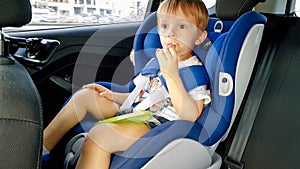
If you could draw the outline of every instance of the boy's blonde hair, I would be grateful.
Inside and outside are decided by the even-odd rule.
[[[208,23],[208,12],[206,7],[202,0],[164,0],[160,5],[157,11],[158,13],[157,17],[158,16],[159,18],[160,13],[167,13],[174,14],[178,8],[181,8],[185,13],[187,15],[195,16],[196,18],[196,25],[200,30],[205,31],[206,28]]]

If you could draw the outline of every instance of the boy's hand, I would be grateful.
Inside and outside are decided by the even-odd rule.
[[[85,89],[89,89],[97,91],[99,94],[99,96],[103,97],[108,100],[114,102],[118,104],[122,104],[127,97],[128,97],[129,93],[119,93],[113,92],[110,90],[106,88],[101,85],[93,83],[93,84],[84,85],[83,88]]]
[[[121,93],[113,92],[109,90],[110,91],[102,92],[99,94],[102,98],[103,97],[108,100],[116,103],[121,105],[125,100],[128,97],[129,93]]]
[[[171,48],[167,49],[157,49],[156,54],[160,67],[161,72],[165,75],[170,75],[176,73],[178,73],[178,58],[177,53],[174,48]]]
[[[109,91],[107,92],[101,92],[99,95],[103,97],[108,100],[113,101],[114,101],[113,97],[114,99],[114,92]]]
[[[113,92],[110,90],[106,88],[101,85],[93,83],[92,84],[88,84],[83,86],[84,89],[91,89],[96,91],[100,93],[98,94],[108,100],[113,101]]]
[[[101,85],[93,83],[94,84],[88,84],[83,86],[84,89],[91,89],[96,91],[100,93],[105,92],[110,92],[110,90],[106,88]]]

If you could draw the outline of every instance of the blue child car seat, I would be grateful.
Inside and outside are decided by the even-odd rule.
[[[165,123],[155,128],[140,139],[126,151],[113,157],[111,168],[139,168],[143,166],[146,168],[152,168],[165,166],[172,168],[182,166],[197,167],[205,165],[210,166],[208,158],[203,158],[203,154],[196,156],[196,163],[186,162],[193,159],[189,155],[196,155],[195,149],[205,154],[200,145],[204,145],[207,151],[206,154],[212,155],[218,143],[229,128],[236,114],[247,85],[252,69],[246,68],[244,64],[253,66],[255,59],[257,53],[252,51],[258,51],[259,42],[263,29],[263,25],[266,21],[265,17],[255,12],[247,12],[237,19],[227,33],[212,32],[208,35],[213,35],[215,39],[212,46],[205,57],[199,57],[204,64],[208,73],[211,84],[210,86],[212,94],[212,102],[204,111],[196,123],[181,120]],[[145,35],[145,41],[150,41],[150,44],[145,42],[144,46],[146,50],[140,51],[135,49],[136,56],[141,53],[146,57],[153,56],[153,50],[159,47],[159,42],[155,36],[154,29],[150,29],[150,35]],[[183,149],[187,149],[188,155],[179,156],[180,162],[173,161],[167,164],[166,160],[171,159],[175,155],[182,154]],[[200,52],[199,56],[203,56],[203,50],[199,47],[193,50],[196,54]],[[144,64],[144,61],[139,61],[137,57],[134,64]],[[191,139],[199,143],[198,148],[194,144]],[[246,45],[255,45],[248,49]],[[245,83],[240,87],[235,84]],[[171,147],[163,150],[167,145]],[[161,151],[162,156],[156,154]],[[148,45],[154,45],[154,47],[148,47]],[[248,52],[254,56],[248,56]],[[151,17],[156,18],[154,13]],[[178,147],[178,151],[173,147]],[[152,157],[157,155],[157,159]],[[246,74],[241,69],[245,70]]]
[[[204,65],[208,74],[212,96],[212,101],[210,105],[206,107],[198,120],[194,123],[189,121],[181,120],[166,122],[150,131],[137,141],[126,151],[114,154],[111,161],[111,168],[121,168],[125,169],[140,168],[219,168],[221,164],[221,157],[215,151],[218,143],[224,139],[233,122],[239,108],[248,84],[256,58],[266,18],[262,15],[256,12],[244,12],[246,13],[235,14],[230,19],[230,14],[226,13],[225,15],[228,20],[224,20],[219,18],[210,18],[209,24],[207,29],[208,33],[208,40],[201,46],[195,47],[194,52]],[[154,13],[147,18],[140,27],[135,37],[134,46],[135,57],[134,62],[136,74],[142,70],[147,62],[153,57],[156,49],[161,47],[156,30],[156,14]],[[253,0],[248,8],[252,9],[258,1],[253,4]],[[110,83],[100,83],[109,87]],[[222,11],[217,9],[222,17]],[[218,0],[219,5],[224,1]],[[122,87],[112,88],[113,89],[122,89]],[[208,42],[212,43],[211,47]]]

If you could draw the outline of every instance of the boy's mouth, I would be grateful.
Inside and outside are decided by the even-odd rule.
[[[169,45],[168,43],[168,48],[173,48],[176,52],[177,50],[177,43],[170,43]]]

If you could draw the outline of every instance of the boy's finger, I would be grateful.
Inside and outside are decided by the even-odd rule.
[[[157,49],[156,52],[156,56],[160,58],[162,58],[164,54],[163,55],[163,50],[165,49]]]
[[[91,89],[95,90],[99,92],[105,91],[105,88],[100,85],[96,84],[87,84],[89,85],[84,85],[83,88],[86,89]]]
[[[88,84],[83,86],[84,89],[91,88],[92,88],[91,84]]]
[[[157,49],[156,52],[156,56],[158,60],[160,63],[165,61],[165,57],[164,54],[163,49]]]
[[[171,57],[171,54],[169,50],[167,49],[163,49],[163,53],[166,60],[169,60],[167,59]]]
[[[99,95],[109,100],[112,100],[112,93],[110,92],[102,92],[100,93],[99,94]]]
[[[95,87],[95,91],[96,90],[99,92],[104,92],[108,90],[104,87],[100,85],[96,85]]]
[[[172,56],[177,57],[177,53],[175,49],[173,48],[169,48],[169,50]]]

